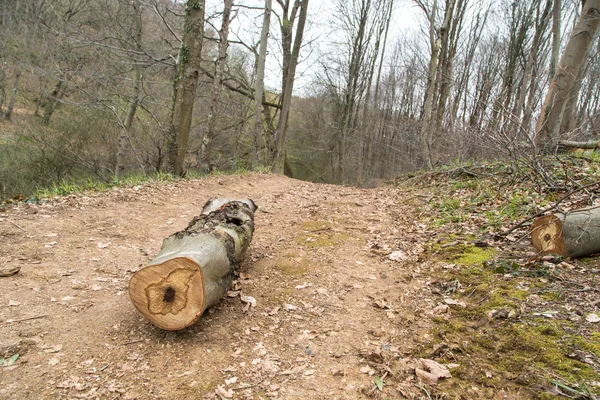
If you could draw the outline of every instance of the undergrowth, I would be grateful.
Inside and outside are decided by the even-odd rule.
[[[431,280],[436,283],[434,293],[442,305],[448,296],[455,299],[446,312],[432,316],[435,335],[419,351],[418,356],[432,358],[443,364],[453,364],[452,378],[442,383],[442,391],[459,398],[466,388],[480,387],[480,397],[497,396],[505,389],[528,398],[548,399],[563,396],[567,398],[596,399],[600,397],[600,331],[598,325],[585,319],[599,310],[600,291],[596,290],[595,274],[600,272],[600,262],[597,256],[575,261],[552,256],[540,257],[529,243],[528,222],[506,235],[517,223],[543,211],[565,211],[595,204],[599,205],[600,187],[592,185],[584,190],[577,189],[600,180],[600,153],[576,153],[547,161],[545,175],[555,183],[552,187],[501,163],[459,166],[414,175],[407,181],[417,187],[423,200],[420,222],[428,225],[432,236],[427,248],[427,258],[432,260]],[[551,208],[558,199],[563,199],[556,209]]]

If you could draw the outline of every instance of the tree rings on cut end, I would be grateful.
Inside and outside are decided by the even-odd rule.
[[[129,286],[129,295],[136,309],[148,319],[159,327],[166,330],[177,330],[182,329],[190,325],[198,319],[204,310],[205,297],[202,272],[197,263],[189,258],[181,257],[171,259],[161,264],[151,265],[139,270],[132,276]]]
[[[552,254],[566,256],[567,254],[563,230],[563,223],[556,215],[550,215],[538,218],[533,222],[531,233],[533,246],[542,254]]]

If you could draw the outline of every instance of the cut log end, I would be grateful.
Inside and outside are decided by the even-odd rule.
[[[532,226],[532,242],[535,248],[543,255],[550,254],[565,256],[567,256],[567,252],[563,232],[563,225],[561,220],[553,214],[548,216],[540,217],[535,220]]]
[[[161,264],[151,265],[137,272],[132,276],[129,287],[129,294],[134,305],[139,312],[156,325],[165,330],[178,330],[189,326],[204,310],[205,293],[204,292],[202,271],[196,262],[188,258],[179,257],[169,260]]]

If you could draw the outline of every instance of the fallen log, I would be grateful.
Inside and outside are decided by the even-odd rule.
[[[558,213],[551,215],[540,217],[534,220],[532,227],[532,245],[542,254],[551,254],[574,258],[588,255],[600,252],[600,207],[596,206],[577,210],[564,214]]]
[[[596,140],[591,140],[583,142],[575,141],[562,140],[558,142],[560,146],[568,148],[592,149],[596,149],[600,148],[600,141]]]
[[[150,263],[132,276],[129,285],[129,296],[136,309],[146,318],[159,327],[166,330],[180,330],[193,324],[206,309],[214,305],[224,296],[232,281],[237,263],[243,260],[254,231],[254,213],[257,207],[251,199],[238,200],[219,198],[209,200],[205,205],[201,214],[193,219],[185,230],[175,233],[164,240],[160,251]]]

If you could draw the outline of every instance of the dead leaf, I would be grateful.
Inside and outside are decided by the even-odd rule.
[[[407,257],[407,256],[405,252],[401,250],[398,250],[393,252],[388,255],[388,259],[398,262],[405,260]]]
[[[269,316],[273,316],[273,315],[277,314],[281,307],[279,306],[277,306],[273,308],[266,308],[265,310]]]
[[[434,375],[428,372],[418,368],[416,368],[415,371],[416,376],[424,382],[430,385],[437,385],[438,381],[438,378]]]
[[[312,283],[306,283],[306,282],[301,285],[297,285],[295,288],[300,290],[312,286]]]
[[[230,385],[237,382],[238,378],[234,376],[235,377],[233,377],[229,379],[225,379],[225,383],[228,385]]]
[[[415,372],[418,377],[424,381],[429,384],[436,385],[439,379],[452,377],[450,371],[444,366],[440,364],[433,360],[425,359],[420,359],[421,365],[423,369],[416,368]]]
[[[600,322],[600,318],[597,314],[593,313],[589,314],[585,318],[587,322],[594,323]]]
[[[359,373],[362,374],[367,374],[372,375],[374,371],[371,368],[371,367],[367,365],[360,368]]]
[[[227,390],[225,389],[220,385],[219,384],[217,388],[214,393],[223,399],[224,398],[230,399],[228,398],[233,398],[233,393],[234,393],[232,389]]]
[[[463,308],[467,307],[465,306],[467,305],[463,302],[458,301],[454,299],[447,297],[445,297],[444,300],[445,303],[449,305],[457,305]]]
[[[257,303],[256,299],[254,297],[250,296],[246,296],[240,293],[240,298],[241,302],[248,304],[252,307],[255,307]]]

